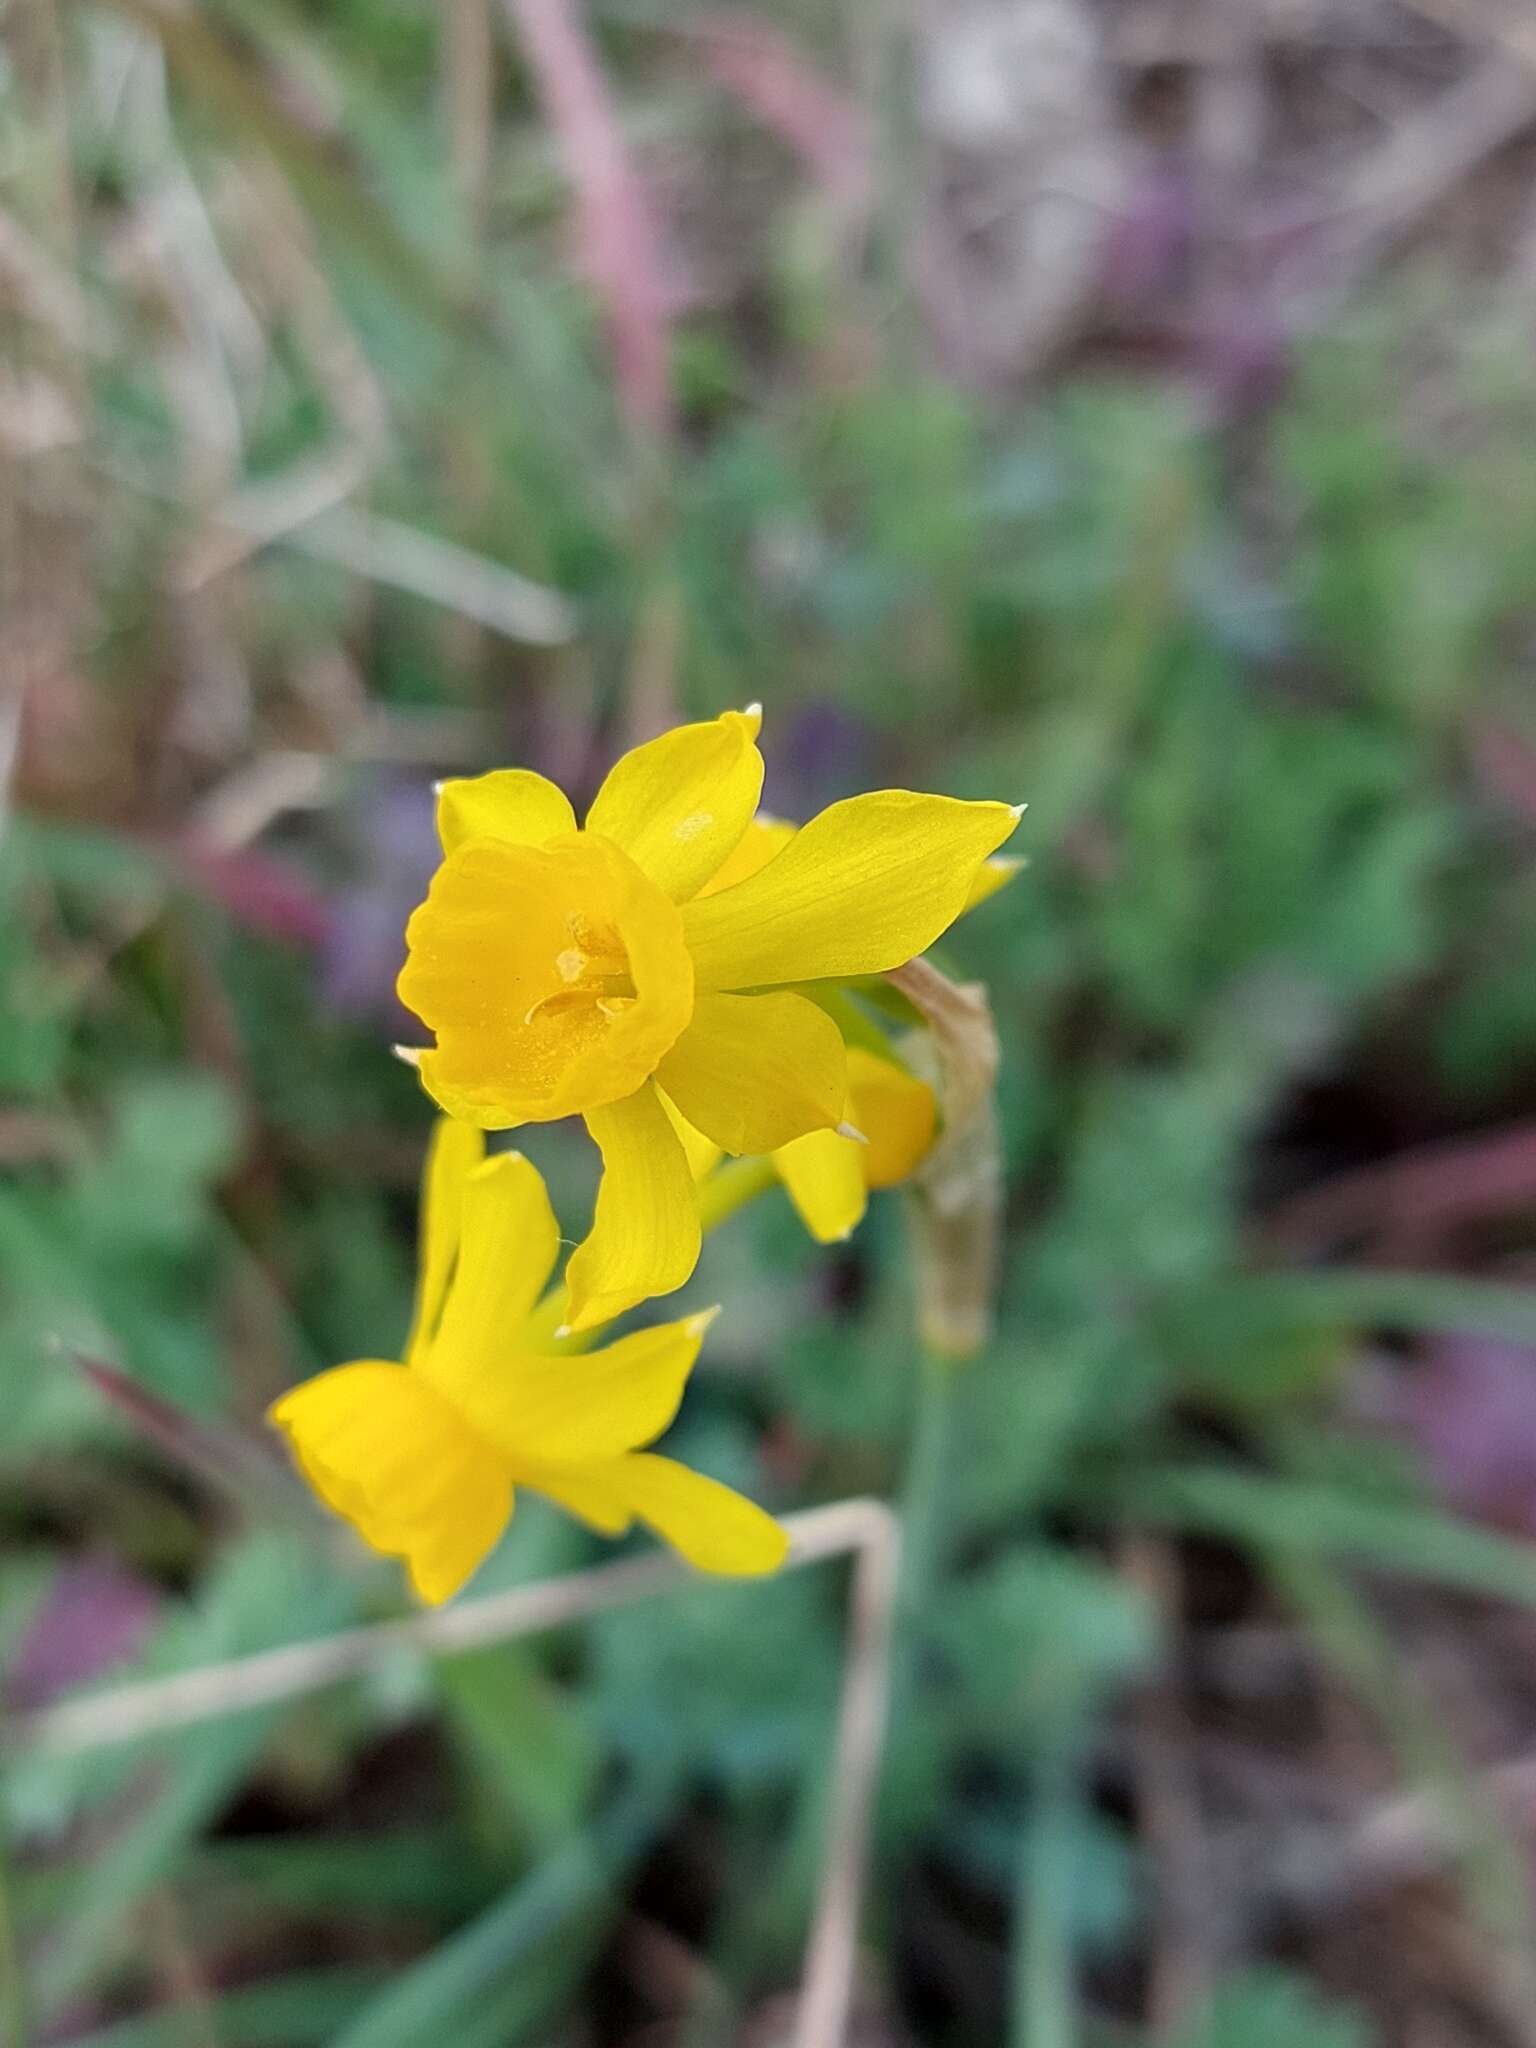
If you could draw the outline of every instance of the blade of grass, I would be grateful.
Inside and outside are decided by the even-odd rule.
[[[1477,1797],[1476,1781],[1443,1716],[1437,1714],[1369,1604],[1341,1574],[1318,1561],[1270,1551],[1266,1567],[1311,1632],[1321,1651],[1378,1718],[1399,1758],[1404,1775],[1435,1795],[1453,1815],[1455,1837],[1463,1847],[1473,1896],[1489,1929],[1503,1941],[1516,1937],[1529,1948],[1532,1933],[1529,1916],[1519,1905],[1525,1889],[1522,1851],[1499,1822],[1498,1811]]]
[[[1450,1735],[1445,1721],[1419,1687],[1399,1651],[1368,1605],[1340,1574],[1314,1559],[1271,1551],[1266,1568],[1306,1623],[1324,1654],[1377,1717],[1398,1756],[1402,1770],[1444,1813],[1470,1907],[1501,1967],[1492,1971],[1498,2022],[1520,2015],[1516,2030],[1520,2039],[1531,2040],[1529,2016],[1536,2007],[1536,1927],[1532,1923],[1526,1853]]]
[[[1427,1506],[1361,1498],[1334,1487],[1209,1466],[1158,1466],[1131,1478],[1115,1490],[1116,1509],[1129,1521],[1193,1530],[1303,1557],[1335,1557],[1479,1595],[1536,1607],[1536,1546],[1455,1520]]]
[[[99,1849],[70,1898],[68,1918],[55,1931],[34,1972],[36,2002],[45,2013],[56,2013],[111,1955],[127,1915],[178,1859],[247,1775],[269,1734],[273,1716],[260,1703],[169,1744],[162,1752],[175,1766],[164,1770],[122,1829]],[[196,1613],[173,1618],[158,1653],[177,1675],[212,1652],[243,1649],[256,1652],[291,1630],[297,1612],[316,1630],[341,1617],[350,1599],[349,1588],[334,1579],[316,1587],[309,1546],[298,1539],[266,1530],[232,1547]]]
[[[391,1974],[379,1966],[348,1965],[303,1971],[226,1992],[215,2000],[212,2008],[222,2048],[309,2048],[309,2044],[323,2042],[374,1995]],[[146,2014],[69,2038],[63,2048],[183,2048],[187,2038],[185,2011]]]
[[[1009,2048],[1074,2048],[1079,2032],[1075,2015],[1074,1970],[1068,1915],[1070,1888],[1063,1875],[1069,1857],[1075,1796],[1070,1764],[1064,1757],[1039,1763],[1018,1846],[1012,1939],[1012,1981]]]
[[[270,155],[318,219],[327,222],[349,246],[362,252],[398,291],[433,318],[457,326],[465,312],[445,275],[407,240],[346,173],[338,169],[328,148],[283,108],[264,82],[201,14],[164,8],[152,0],[109,0],[112,5],[158,40],[172,69],[194,89],[201,108],[230,135],[258,145]]]
[[[403,524],[338,506],[297,525],[281,537],[289,546],[352,571],[372,581],[402,589],[451,610],[511,640],[540,647],[561,645],[574,637],[578,626],[574,608],[557,592],[535,582],[502,563]]]
[[[277,1518],[312,1530],[321,1526],[291,1475],[260,1439],[245,1436],[233,1427],[215,1427],[183,1413],[111,1364],[71,1350],[70,1359],[106,1402],[172,1463],[199,1478],[238,1509],[256,1519]]]
[[[12,1899],[12,1886],[8,1862],[0,1843],[0,2048],[26,2048],[30,2038],[25,1983]]]
[[[640,1854],[667,1812],[674,1788],[671,1770],[653,1767],[617,1798],[595,1824],[545,1860],[500,1901],[398,1979],[335,2037],[331,2048],[415,2048],[432,2039],[452,2039],[459,2048],[468,2048],[467,2029],[488,2000],[497,1999],[493,2043],[509,2047],[540,2019],[551,1986],[535,1981],[521,1982],[534,1954],[584,1915],[600,1911],[623,1870]],[[509,2005],[499,1998],[510,1984],[515,1994]]]
[[[449,1926],[482,1908],[498,1880],[467,1851],[461,1833],[445,1828],[388,1828],[337,1837],[239,1837],[195,1846],[177,1874],[198,1914],[215,1920],[226,1911],[236,1920],[248,1901],[258,1914],[278,1910],[299,1915],[355,1914],[376,1923],[398,1916]],[[85,1876],[84,1857],[25,1871],[13,1881],[19,1924],[24,1935],[33,1934],[61,1914],[75,1895]]]
[[[1315,1272],[1249,1277],[1240,1283],[1251,1300],[1270,1301],[1279,1315],[1331,1324],[1371,1324],[1409,1330],[1475,1332],[1521,1343],[1536,1343],[1536,1288],[1439,1273],[1344,1268]]]

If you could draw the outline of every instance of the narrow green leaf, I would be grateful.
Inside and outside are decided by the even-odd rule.
[[[1268,1303],[1278,1317],[1336,1325],[1374,1325],[1408,1330],[1475,1332],[1517,1343],[1536,1343],[1536,1288],[1447,1274],[1346,1268],[1307,1273],[1255,1276],[1240,1283],[1253,1307]]]
[[[587,1830],[551,1855],[501,1900],[398,1979],[335,2038],[331,2048],[416,2048],[435,2040],[452,2041],[455,2048],[478,2048],[485,2026],[484,2048],[508,2048],[542,2017],[548,2003],[590,1951],[580,1942],[566,1941],[554,1958],[554,1975],[533,1965],[551,1942],[591,1916],[599,1917],[618,1877],[650,1837],[665,1810],[670,1783],[660,1776],[644,1777]]]
[[[158,40],[173,71],[195,87],[200,107],[230,133],[266,149],[316,215],[365,254],[397,291],[439,321],[456,322],[462,317],[454,293],[431,261],[401,235],[392,220],[335,161],[325,145],[286,110],[230,44],[203,16],[159,6],[156,0],[112,0],[115,7]]]
[[[376,1966],[340,1966],[298,1972],[224,1993],[213,1999],[208,2016],[209,2028],[222,2048],[307,2048],[307,2044],[322,2042],[376,1991],[389,1973]],[[185,2008],[132,2018],[70,2039],[66,2048],[184,2048],[190,2037]]]
[[[1334,1487],[1209,1466],[1159,1467],[1131,1477],[1116,1493],[1117,1511],[1132,1519],[1205,1532],[1245,1543],[1305,1555],[1333,1556],[1485,1596],[1536,1606],[1536,1546],[1458,1521],[1428,1506],[1356,1497]]]
[[[1378,2037],[1361,2016],[1346,2007],[1324,2004],[1305,1980],[1278,1968],[1260,1968],[1242,1973],[1217,1986],[1194,2023],[1179,2032],[1169,2048],[1371,2048]]]
[[[436,1676],[448,1730],[460,1748],[489,1836],[542,1853],[568,1838],[590,1800],[599,1759],[591,1731],[525,1645],[505,1644],[439,1662]]]
[[[255,1709],[230,1714],[139,1748],[140,1765],[160,1766],[138,1810],[97,1856],[70,1898],[68,1917],[47,1945],[35,1971],[38,2003],[46,2011],[57,2011],[109,1957],[124,1918],[149,1888],[161,1881],[243,1781],[260,1753],[277,1716],[277,1709]],[[346,1616],[348,1596],[344,1582],[333,1576],[317,1580],[310,1547],[285,1532],[262,1531],[231,1548],[203,1590],[196,1610],[175,1618],[147,1660],[156,1672],[185,1669],[291,1641],[297,1633],[318,1633]],[[99,1781],[88,1769],[84,1782],[95,1792]]]

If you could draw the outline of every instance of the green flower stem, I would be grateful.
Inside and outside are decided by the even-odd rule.
[[[777,1184],[777,1174],[771,1154],[738,1159],[720,1167],[699,1185],[701,1227],[704,1234],[708,1235],[758,1196]]]
[[[1038,1759],[1032,1778],[1031,1794],[1021,1833],[1015,1877],[1009,2048],[1077,2048],[1079,2031],[1075,2012],[1073,1948],[1068,1917],[1069,1888],[1062,1875],[1070,1865],[1074,1811],[1073,1768],[1064,1753]]]
[[[706,1237],[761,1194],[777,1184],[777,1175],[770,1155],[734,1160],[708,1175],[698,1188],[701,1231]],[[608,1324],[557,1338],[566,1314],[566,1290],[562,1279],[551,1288],[533,1310],[527,1328],[535,1343],[565,1352],[581,1352],[594,1347],[604,1337]]]
[[[26,2048],[30,2039],[20,1947],[13,1913],[9,1869],[0,1857],[0,2048]]]
[[[917,1398],[902,1490],[902,1556],[897,1618],[899,1657],[905,1680],[910,1675],[918,1635],[944,1562],[943,1507],[953,1449],[955,1405],[954,1383],[963,1366],[926,1348],[920,1358]]]

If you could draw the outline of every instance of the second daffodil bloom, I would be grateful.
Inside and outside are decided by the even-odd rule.
[[[529,1161],[514,1152],[485,1159],[483,1136],[467,1125],[444,1122],[437,1127],[426,1171],[418,1302],[403,1361],[359,1360],[323,1373],[282,1397],[270,1411],[314,1490],[378,1552],[403,1559],[420,1597],[437,1604],[458,1590],[496,1544],[510,1519],[519,1485],[543,1494],[603,1534],[619,1535],[638,1519],[704,1571],[755,1576],[778,1568],[788,1543],[780,1524],[743,1496],[669,1458],[644,1450],[674,1419],[710,1313],[640,1331],[587,1355],[537,1351],[530,1317],[557,1259],[560,1233],[541,1178]]]
[[[832,804],[751,874],[711,889],[754,822],[763,775],[756,709],[673,730],[621,757],[604,781],[580,829],[565,794],[535,772],[513,768],[443,785],[437,819],[445,857],[409,926],[399,993],[437,1040],[417,1057],[423,1085],[445,1111],[487,1130],[580,1114],[601,1151],[604,1167],[591,1233],[567,1266],[569,1327],[588,1330],[689,1278],[701,1238],[693,1176],[666,1102],[711,1142],[734,1154],[763,1154],[844,1123],[849,1079],[842,1033],[803,986],[882,973],[924,952],[965,908],[982,864],[1016,827],[1011,805],[884,790]]]
[[[860,1134],[856,1139],[828,1130],[814,1131],[774,1151],[772,1164],[808,1231],[821,1243],[846,1240],[866,1212],[868,1192],[895,1187],[910,1176],[932,1149],[939,1132],[938,1102],[932,1087],[897,1060],[860,1044],[847,1045],[848,1092],[845,1121]],[[759,813],[725,864],[702,893],[711,894],[760,870],[793,839],[799,827]],[[962,912],[973,910],[1012,880],[1024,863],[996,856],[984,861],[974,876]],[[703,1181],[721,1161],[723,1150],[671,1111],[696,1181]]]
[[[908,1178],[932,1148],[938,1132],[938,1103],[932,1087],[897,1062],[855,1044],[847,1048],[848,1078],[847,1121],[861,1133],[857,1140],[833,1131],[814,1131],[773,1152],[773,1166],[810,1234],[823,1244],[846,1240],[864,1215],[869,1192],[896,1186]],[[722,1160],[722,1150],[672,1113],[696,1181],[703,1181]]]

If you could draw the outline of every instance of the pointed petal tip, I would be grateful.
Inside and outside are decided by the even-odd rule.
[[[413,1047],[401,1044],[394,1044],[391,1048],[393,1055],[403,1063],[414,1069],[419,1069],[421,1060],[427,1048]]]
[[[849,1121],[844,1120],[835,1127],[836,1134],[840,1136],[866,1146],[871,1142],[866,1134]]]
[[[686,1318],[684,1322],[684,1328],[690,1336],[698,1336],[700,1340],[721,1313],[721,1304],[715,1304]]]
[[[528,1165],[527,1156],[514,1148],[489,1154],[470,1169],[470,1179],[476,1181],[504,1178],[510,1169]]]
[[[1007,806],[1016,820],[1021,819],[1028,806],[1027,801]]]

